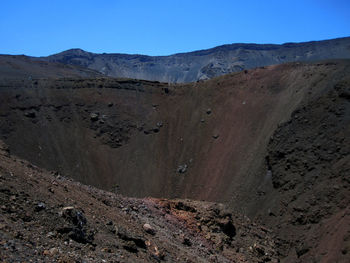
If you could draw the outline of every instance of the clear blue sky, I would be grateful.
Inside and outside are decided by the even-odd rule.
[[[344,0],[259,0],[255,1],[215,0],[138,0],[10,0],[0,0],[0,54],[23,54],[35,56],[44,56],[72,48],[81,48],[88,51],[99,53],[125,53],[155,55],[163,55],[209,48],[219,45],[233,43],[277,43],[311,41],[350,36],[350,0]]]

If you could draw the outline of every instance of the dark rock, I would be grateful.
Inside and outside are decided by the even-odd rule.
[[[90,119],[93,121],[97,121],[99,118],[99,114],[97,113],[91,113],[90,115]]]
[[[29,118],[35,118],[36,117],[36,113],[33,111],[28,111],[30,112],[26,112],[24,115]]]
[[[137,253],[138,251],[138,249],[135,243],[131,241],[129,241],[122,247],[129,252],[133,253]]]
[[[295,223],[301,225],[305,225],[307,223],[307,219],[303,213],[300,213],[302,214],[298,214],[300,215],[296,217]]]
[[[180,210],[191,212],[196,212],[196,209],[187,205],[182,202],[177,202],[175,206],[175,209]]]
[[[57,232],[61,234],[67,234],[69,238],[77,242],[85,244],[87,243],[91,243],[94,239],[94,233],[88,230],[86,226],[87,225],[87,221],[82,211],[78,210],[73,207],[67,207],[63,208],[60,214],[69,224],[69,225],[62,226],[57,228]]]
[[[192,244],[191,240],[185,237],[183,240],[182,244],[186,245],[187,246],[192,246]]]
[[[132,233],[127,231],[127,230],[122,227],[118,227],[118,231],[117,233],[118,237],[125,241],[133,241],[136,246],[141,248],[146,249],[146,245],[145,240],[141,237]]]
[[[259,254],[261,256],[265,255],[265,251],[263,247],[259,246],[256,246],[255,249]]]
[[[29,213],[27,212],[28,213],[24,213],[20,215],[20,218],[25,222],[29,222],[33,220],[33,219]]]
[[[268,215],[271,216],[276,216],[274,212],[270,209],[268,209]]]
[[[226,207],[221,204],[219,204],[211,210],[213,211],[215,217],[221,218],[225,218],[232,219],[232,214]]]
[[[73,240],[77,242],[85,244],[87,243],[91,243],[93,240],[93,234],[91,233],[88,234],[85,229],[76,227],[78,228],[72,228],[69,234],[69,237]]]
[[[300,245],[302,246],[296,247],[296,252],[298,257],[300,257],[305,254],[309,251],[309,247],[304,244]]]
[[[223,220],[225,221],[219,222],[219,225],[223,233],[227,235],[229,238],[233,238],[236,234],[236,229],[231,220],[227,219]]]
[[[82,227],[85,225],[86,225],[87,221],[85,217],[82,212],[72,207],[67,207],[62,210],[62,217],[74,224],[75,226]]]
[[[185,173],[186,173],[188,165],[187,167],[187,164],[183,164],[185,165],[179,165],[177,171],[177,172],[182,174]]]
[[[143,229],[146,230],[144,231],[152,235],[155,235],[156,231],[155,230],[150,224],[147,223],[143,225]]]
[[[38,212],[46,209],[46,205],[42,202],[40,202],[36,205],[35,210],[37,212]]]

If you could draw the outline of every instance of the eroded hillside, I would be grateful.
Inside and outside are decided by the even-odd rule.
[[[63,80],[37,79],[29,83],[11,82],[1,88],[1,138],[8,144],[12,153],[29,160],[39,166],[54,170],[85,183],[131,196],[178,197],[235,202],[243,196],[254,199],[257,187],[266,180],[255,176],[265,165],[266,148],[270,137],[281,122],[286,121],[297,107],[330,88],[343,78],[348,71],[348,62],[326,63],[315,64],[293,64],[268,67],[226,76],[201,83],[169,86],[165,84],[143,81],[108,79],[67,79]]]
[[[273,189],[262,191],[263,199],[261,211],[261,222],[274,227],[280,238],[286,241],[286,247],[294,248],[297,255],[298,260],[305,262],[345,262],[349,260],[350,236],[350,183],[349,179],[350,163],[350,81],[343,81],[337,83],[334,87],[324,94],[294,111],[290,119],[279,127],[271,138],[268,146],[267,165],[269,170],[267,175],[272,177]],[[284,262],[296,262],[297,260],[291,249],[286,249]]]
[[[32,58],[34,60],[39,60],[63,63],[69,65],[76,65],[92,69],[111,77],[121,77],[152,80],[174,83],[193,82],[199,80],[204,80],[230,73],[258,67],[285,63],[289,62],[314,61],[329,59],[350,59],[350,37],[341,38],[321,41],[316,41],[297,43],[286,43],[281,45],[273,44],[245,44],[241,43],[224,45],[208,49],[185,53],[174,54],[167,56],[155,56],[120,54],[98,54],[89,52],[79,49],[72,49],[46,57]]]

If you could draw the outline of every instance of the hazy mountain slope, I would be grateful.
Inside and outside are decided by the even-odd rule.
[[[8,80],[21,79],[44,78],[52,78],[75,77],[96,77],[100,75],[97,71],[73,65],[68,65],[60,63],[40,61],[32,61],[29,57],[25,56],[20,56],[0,55],[0,71],[1,81]]]
[[[186,53],[175,54],[168,56],[156,56],[156,57],[140,55],[114,54],[96,54],[77,49],[72,49],[48,57],[38,58],[34,58],[46,61],[55,61],[67,64],[72,64],[90,68],[109,76],[162,81],[163,82],[192,82],[203,79],[207,79],[229,73],[257,67],[296,61],[313,61],[325,59],[333,59],[350,58],[350,37],[321,41],[317,41],[301,43],[287,43],[282,45],[264,44],[233,44],[220,46],[210,49]]]

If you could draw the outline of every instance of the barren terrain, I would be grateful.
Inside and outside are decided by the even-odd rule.
[[[208,49],[185,53],[174,54],[167,56],[155,56],[120,54],[97,54],[78,49],[72,49],[46,57],[32,58],[30,59],[54,62],[60,62],[69,65],[74,65],[81,66],[95,70],[105,75],[113,77],[122,77],[152,80],[175,83],[191,82],[208,79],[230,73],[237,72],[258,67],[285,63],[289,62],[316,61],[328,59],[350,59],[350,37],[344,38],[332,39],[328,40],[297,43],[286,43],[281,45],[271,44],[245,44],[241,43],[224,45]]]
[[[0,158],[1,202],[1,256],[10,262],[23,261],[36,258],[43,261],[106,261],[233,262],[349,262],[350,223],[349,204],[350,64],[349,60],[336,60],[311,63],[293,63],[263,67],[230,74],[206,81],[186,84],[170,84],[141,80],[106,78],[96,72],[72,66],[66,68],[59,64],[47,62],[47,75],[40,73],[41,62],[6,57],[6,62],[0,65],[0,138],[2,142]]]

